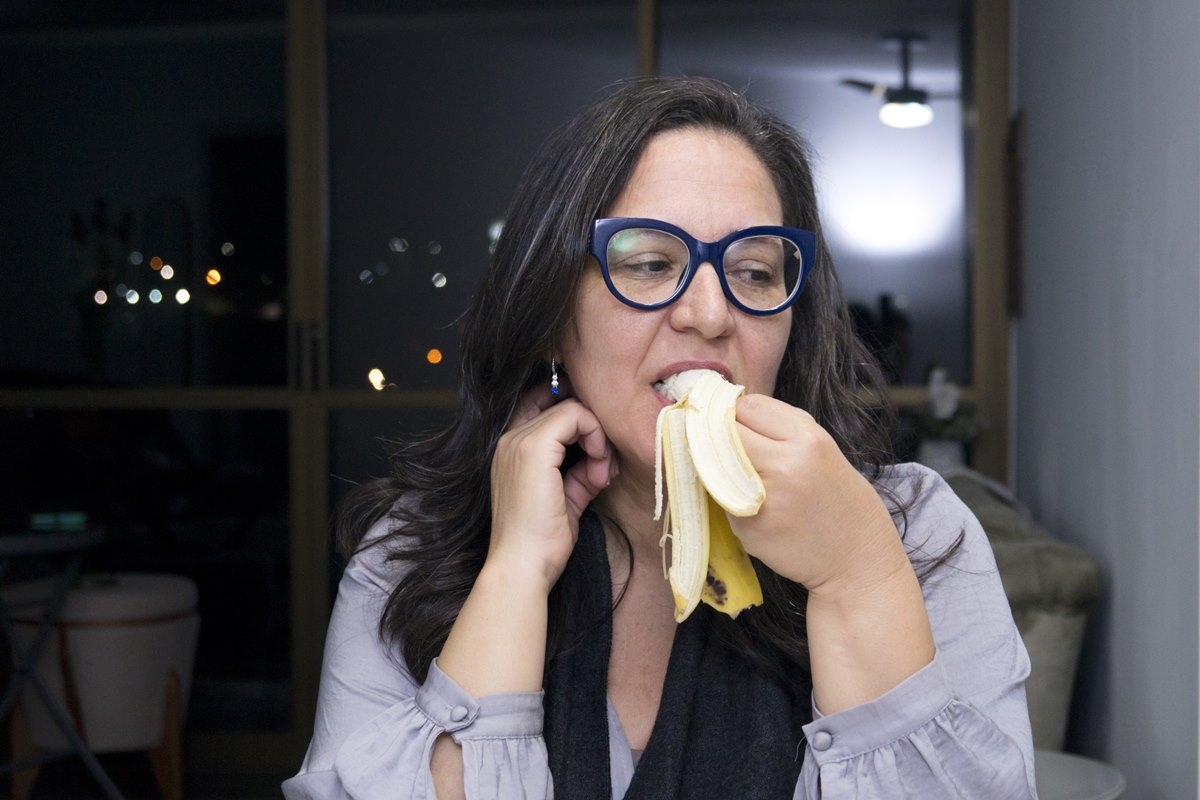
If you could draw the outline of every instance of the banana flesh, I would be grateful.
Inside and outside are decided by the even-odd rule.
[[[670,541],[670,566],[663,569],[674,593],[677,623],[686,619],[701,601],[734,618],[746,608],[763,603],[761,587],[745,549],[732,531],[726,513],[746,517],[756,514],[765,499],[765,487],[746,454],[737,433],[734,404],[745,388],[725,381],[720,374],[710,370],[689,370],[665,379],[660,389],[676,403],[661,410],[656,424],[656,519],[661,518],[664,483],[668,500],[661,543],[666,561],[666,541]]]

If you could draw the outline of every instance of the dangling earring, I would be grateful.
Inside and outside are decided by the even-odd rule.
[[[551,391],[553,395],[559,395],[559,379],[555,362],[552,358],[551,367],[552,365],[551,386]]]

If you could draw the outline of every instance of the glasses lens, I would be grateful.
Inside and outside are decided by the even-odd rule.
[[[799,247],[784,237],[764,235],[744,238],[733,242],[724,252],[723,267],[727,283],[735,297],[748,308],[765,311],[777,308],[785,303],[796,287],[801,273],[802,259]]]
[[[675,291],[685,276],[689,260],[689,252],[685,243],[673,235],[659,230],[644,228],[629,228],[615,233],[609,240],[606,252],[609,274],[616,291],[626,299],[636,303],[650,305],[667,300]]]

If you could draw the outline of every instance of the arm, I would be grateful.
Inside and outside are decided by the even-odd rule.
[[[807,630],[815,699],[830,714],[881,696],[933,660],[934,643],[920,587],[890,514],[874,487],[849,463],[832,438],[807,413],[766,396],[753,395],[739,399],[737,414],[742,442],[766,486],[766,500],[755,517],[731,518],[731,525],[749,552],[776,572],[808,589]]]
[[[965,796],[1033,797],[1032,752],[1022,686],[1029,664],[1012,620],[987,543],[977,522],[935,473],[913,467],[902,470],[896,488],[903,489],[924,474],[926,492],[910,508],[907,539],[902,541],[880,496],[849,463],[832,439],[807,413],[765,396],[746,396],[739,400],[737,416],[744,445],[767,488],[766,500],[756,517],[730,520],[746,549],[779,574],[808,588],[807,624],[815,709],[828,716],[812,729],[806,772],[810,797],[895,796],[895,779],[923,777],[902,796],[958,796],[946,764],[955,764],[954,780],[986,787],[984,792]],[[938,555],[962,532],[967,536],[962,552],[921,586],[904,547],[921,546],[927,555]],[[955,720],[935,741],[916,744],[912,738],[943,714]],[[954,756],[965,741],[978,750],[980,758]],[[867,753],[880,762],[850,764]],[[835,762],[848,770],[837,780]]]
[[[424,684],[417,685],[393,649],[379,639],[378,622],[389,592],[402,575],[403,566],[385,560],[384,547],[370,546],[352,558],[343,575],[328,631],[313,737],[299,773],[282,785],[288,800],[341,800],[352,797],[435,797],[430,761],[434,742],[444,740],[468,751],[472,769],[466,776],[459,760],[458,776],[469,797],[481,795],[480,787],[521,791],[527,796],[550,795],[550,780],[541,737],[541,692],[473,697],[442,672],[435,661]],[[382,522],[367,538],[376,538],[387,529]]]
[[[380,547],[368,548],[353,559],[344,576],[328,634],[315,733],[300,773],[283,785],[288,800],[389,796],[420,797],[550,797],[552,790],[542,731],[541,690],[548,595],[574,546],[582,511],[616,471],[616,464],[597,419],[576,401],[563,401],[552,407],[548,396],[528,398],[497,447],[492,466],[492,529],[487,560],[424,684],[419,689],[379,639],[377,628],[383,606],[399,575],[388,574]],[[564,473],[559,471],[569,444],[581,446],[586,456]]]
[[[540,692],[547,628],[547,592],[539,591],[537,582],[523,581],[518,573],[505,573],[494,564],[485,565],[452,629],[439,660],[444,671],[475,696],[522,692]],[[435,743],[432,765],[434,783],[439,800],[457,800],[465,797],[462,747],[448,735],[442,734]]]
[[[579,516],[599,491],[606,487],[615,471],[615,461],[597,419],[577,401],[567,400],[551,408],[549,396],[531,395],[497,445],[491,472],[492,528],[487,559],[452,628],[438,660],[443,670],[473,695],[541,691],[547,631],[548,594],[564,568],[578,535]],[[434,752],[434,780],[439,799],[462,798],[463,752],[445,735],[437,741]],[[563,475],[560,471],[568,444],[579,443],[586,456]]]
[[[1024,690],[1030,662],[1013,622],[985,534],[973,516],[936,474],[912,464],[894,468],[892,481],[900,491],[920,480],[924,491],[910,510],[907,544],[915,557],[929,558],[943,553],[962,532],[964,542],[951,558],[927,577],[921,586],[938,653],[933,661],[878,698],[831,714],[816,701],[814,722],[805,728],[809,746],[795,796],[801,798],[918,796],[924,798],[979,797],[1025,799],[1036,797],[1032,741]]]

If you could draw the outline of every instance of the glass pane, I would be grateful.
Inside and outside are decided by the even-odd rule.
[[[287,504],[288,449],[286,411],[97,410],[21,410],[0,412],[0,451],[22,456],[0,460],[0,481],[7,499],[0,513],[0,531],[28,530],[32,515],[76,514],[106,532],[104,542],[89,554],[85,568],[90,573],[159,572],[185,576],[197,583],[200,628],[187,720],[188,731],[287,731],[291,724],[290,621]]]
[[[0,181],[12,198],[0,220],[4,283],[0,296],[0,386],[171,385],[277,385],[286,381],[284,74],[282,0],[216,12],[195,8],[206,4],[158,4],[104,14],[73,3],[79,14],[63,15],[50,4],[24,4],[24,12],[0,18],[9,30],[0,36],[0,102],[15,123],[0,126]]]
[[[520,173],[548,132],[613,81],[637,74],[635,4],[573,3],[568,10],[529,3],[470,11],[470,3],[438,4],[438,11],[366,13],[362,1],[329,3],[329,62],[332,236],[330,265],[332,382],[339,387],[368,387],[375,368],[381,381],[403,388],[453,388],[457,381],[458,345],[455,322],[489,260],[489,249]]]
[[[722,79],[769,106],[800,131],[813,147],[824,229],[847,296],[865,337],[872,341],[894,383],[924,383],[929,366],[940,363],[958,383],[970,383],[969,246],[965,207],[964,140],[961,63],[969,58],[965,5],[957,0],[922,0],[918,3],[872,2],[847,4],[816,0],[722,4],[661,0],[660,72],[702,74]],[[933,123],[921,128],[896,129],[880,123],[881,100],[858,88],[840,84],[845,79],[896,86],[902,82],[900,48],[880,40],[893,31],[914,31],[927,39],[911,51],[911,84],[932,92]]]

